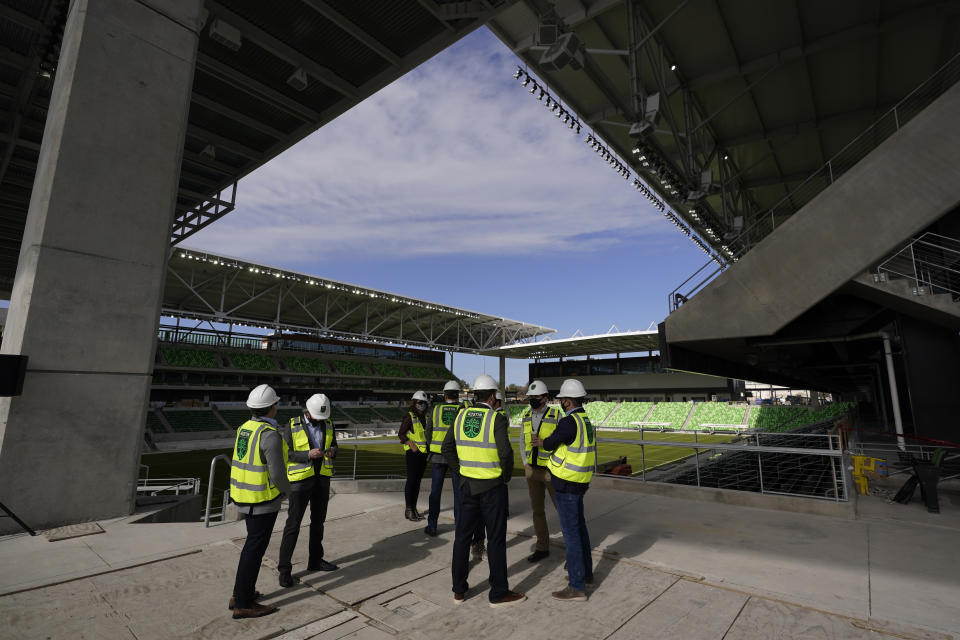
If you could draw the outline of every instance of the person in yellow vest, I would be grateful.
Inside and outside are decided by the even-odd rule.
[[[402,420],[398,435],[405,451],[406,473],[406,480],[404,489],[406,506],[405,513],[406,519],[413,521],[423,520],[425,516],[419,513],[416,506],[419,495],[422,478],[426,467],[428,456],[428,448],[425,429],[425,417],[428,405],[428,399],[424,391],[420,390],[413,394],[409,404],[407,413]]]
[[[277,606],[260,604],[254,601],[260,596],[255,587],[263,556],[267,548],[281,505],[282,494],[290,494],[290,486],[286,476],[285,455],[282,439],[278,433],[275,418],[279,397],[270,386],[263,384],[251,390],[246,403],[252,414],[251,418],[237,429],[230,472],[230,498],[244,517],[247,535],[239,560],[233,593],[228,606],[232,610],[234,619],[260,617],[277,611]]]
[[[429,461],[431,465],[431,490],[429,498],[429,507],[425,532],[429,536],[436,536],[443,484],[449,466],[441,451],[441,446],[447,432],[452,426],[457,414],[462,407],[459,400],[460,386],[456,380],[450,380],[443,386],[443,401],[435,403],[428,414],[425,431],[429,449]],[[460,505],[459,476],[454,470],[450,469],[454,499],[454,514],[455,522],[459,515]]]
[[[568,587],[552,593],[553,598],[564,601],[587,601],[586,584],[593,582],[593,566],[589,536],[584,517],[584,497],[596,465],[596,446],[594,429],[582,405],[586,392],[582,383],[574,378],[563,381],[558,397],[564,414],[553,433],[546,438],[532,437],[532,444],[551,452],[548,464],[564,541],[566,548],[566,564],[568,575]]]
[[[545,383],[539,380],[532,380],[528,386],[526,393],[529,406],[521,416],[522,428],[524,467],[532,511],[532,516],[536,537],[534,552],[526,559],[530,562],[536,562],[549,556],[549,532],[545,511],[545,497],[548,493],[555,507],[557,505],[548,467],[550,453],[531,443],[534,436],[544,439],[553,433],[562,415],[559,407],[548,406],[548,389]]]
[[[469,555],[471,542],[479,524],[484,527],[487,535],[487,551],[490,590],[488,596],[491,608],[517,604],[526,599],[526,595],[509,590],[506,557],[507,483],[511,478],[513,466],[513,452],[508,433],[508,420],[494,409],[497,382],[485,374],[477,377],[473,383],[474,405],[459,412],[441,447],[442,453],[452,468],[460,473],[461,507],[456,526],[452,563],[454,604],[462,604],[468,591]]]
[[[286,524],[283,531],[278,560],[279,582],[281,587],[291,587],[296,583],[291,574],[293,552],[296,546],[304,514],[309,504],[311,512],[307,569],[311,571],[333,571],[339,567],[324,559],[323,535],[330,491],[330,483],[333,472],[333,462],[338,450],[334,425],[331,419],[331,402],[325,394],[314,394],[306,401],[306,411],[278,428],[288,448],[286,474],[291,486]]]

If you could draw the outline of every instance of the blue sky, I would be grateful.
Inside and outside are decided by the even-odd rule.
[[[519,60],[484,27],[373,96],[239,182],[236,211],[186,241],[186,245],[558,329],[558,337],[605,332],[614,324],[621,330],[644,329],[666,316],[668,293],[704,263],[707,257],[584,143],[589,127],[576,136],[512,77]],[[497,373],[496,360],[458,354],[454,358],[455,374],[469,381],[480,372]],[[526,362],[509,363],[506,383],[527,383]]]

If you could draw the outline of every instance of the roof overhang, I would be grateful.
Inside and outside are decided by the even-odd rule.
[[[602,334],[554,340],[544,340],[504,346],[496,349],[481,351],[481,355],[510,358],[531,359],[555,358],[649,351],[659,350],[659,332],[654,330]]]

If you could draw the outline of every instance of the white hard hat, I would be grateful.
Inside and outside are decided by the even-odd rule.
[[[252,409],[258,409],[269,408],[278,402],[279,398],[273,388],[266,384],[261,384],[250,391],[246,402],[247,406]]]
[[[486,374],[481,374],[475,378],[472,387],[473,391],[480,390],[492,390],[497,389],[499,385],[497,383],[492,377]]]
[[[530,382],[527,390],[526,395],[531,396],[531,395],[535,396],[544,395],[548,394],[548,390],[546,384],[539,380],[534,380]]]
[[[426,402],[429,401],[424,391],[419,390],[413,394],[412,399],[414,400]]]
[[[573,379],[566,379],[562,384],[559,392],[556,397],[559,398],[580,398],[585,397],[587,393],[583,385],[579,380]]]
[[[443,392],[454,391],[459,392],[461,389],[459,383],[455,380],[451,380],[446,383],[443,388]]]
[[[311,417],[316,420],[324,420],[329,418],[331,414],[331,406],[330,401],[326,395],[321,393],[312,395],[306,402],[306,408]]]

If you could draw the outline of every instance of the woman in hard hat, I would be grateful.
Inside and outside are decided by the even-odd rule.
[[[424,391],[418,390],[412,397],[409,403],[408,410],[402,421],[398,435],[405,451],[406,465],[405,499],[406,503],[405,518],[412,521],[422,521],[425,517],[417,511],[416,505],[420,490],[421,481],[427,464],[428,452],[425,429],[425,416],[428,405],[428,399]]]

